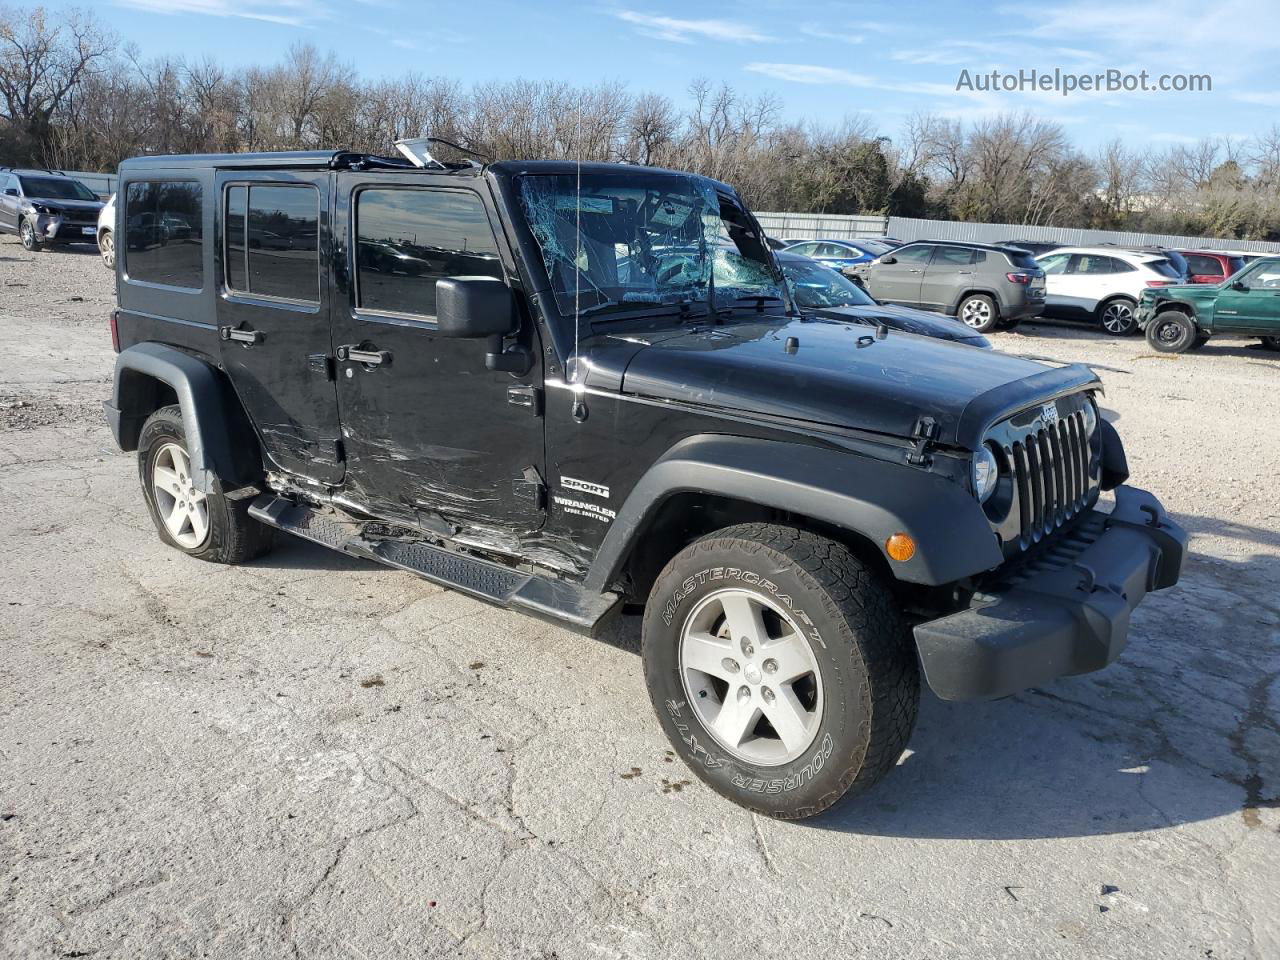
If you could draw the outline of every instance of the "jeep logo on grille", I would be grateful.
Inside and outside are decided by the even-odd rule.
[[[1046,427],[1052,427],[1057,425],[1059,420],[1059,412],[1056,402],[1042,404],[1042,420]]]

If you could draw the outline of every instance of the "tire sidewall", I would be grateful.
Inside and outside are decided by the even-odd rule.
[[[220,553],[230,522],[227,514],[228,504],[215,477],[215,490],[206,494],[209,525],[209,532],[204,542],[196,547],[188,548],[174,540],[165,526],[156,502],[152,478],[156,456],[160,447],[172,441],[190,453],[180,418],[165,408],[147,420],[140,434],[138,452],[139,474],[147,507],[159,535],[168,546],[195,557]]]
[[[769,815],[792,817],[824,809],[845,793],[862,767],[870,744],[871,702],[868,674],[842,614],[824,590],[786,555],[764,545],[742,540],[713,540],[704,547],[678,555],[656,581],[645,611],[642,647],[647,686],[660,723],[688,766],[710,787],[743,806]],[[755,765],[734,757],[711,736],[688,701],[679,670],[678,649],[686,618],[705,596],[724,589],[750,590],[786,612],[807,637],[822,676],[823,715],[812,743],[803,755],[788,763],[774,766]]]
[[[24,249],[32,253],[40,248],[40,244],[36,235],[35,228],[30,222],[29,218],[23,217],[19,226],[19,234],[21,243]]]
[[[1167,311],[1150,320],[1146,332],[1146,338],[1149,345],[1158,352],[1171,354],[1185,352],[1196,345],[1197,330],[1191,318],[1180,311]],[[1180,328],[1180,338],[1175,341],[1164,341],[1159,337],[1160,329],[1172,323]]]

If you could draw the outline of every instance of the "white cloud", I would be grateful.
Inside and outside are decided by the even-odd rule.
[[[630,10],[622,10],[613,14],[618,18],[636,27],[639,32],[655,39],[680,43],[692,43],[696,39],[705,39],[744,43],[767,43],[772,39],[749,25],[733,21],[712,19],[684,19],[646,14]]]
[[[328,18],[328,10],[323,4],[304,0],[116,0],[118,5],[152,13],[173,14],[196,14],[228,18],[238,18],[289,26],[304,26]]]
[[[853,45],[862,44],[866,38],[855,29],[845,30],[839,30],[812,23],[805,23],[800,26],[799,30],[801,34],[814,39],[827,40]]]
[[[1280,106],[1280,90],[1272,90],[1268,91],[1244,91],[1232,94],[1232,98],[1240,102],[1270,106]]]

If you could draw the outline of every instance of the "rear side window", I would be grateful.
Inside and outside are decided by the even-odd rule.
[[[503,276],[494,235],[481,200],[469,191],[392,188],[364,188],[357,194],[355,208],[356,305],[359,309],[431,318],[435,316],[435,286],[439,279],[457,276]]]
[[[1128,263],[1112,257],[1096,255],[1077,255],[1074,273],[1095,275],[1102,274],[1113,274],[1134,271],[1134,267]]]
[[[310,303],[319,303],[319,266],[318,241],[319,191],[311,185],[253,184],[228,186],[224,218],[225,252],[225,283],[229,290],[260,296]]]
[[[955,266],[968,265],[972,263],[972,251],[968,248],[945,246],[938,246],[931,262],[931,266]]]
[[[123,219],[125,230],[125,273],[129,280],[194,290],[203,288],[203,226],[201,185],[193,181],[134,181],[127,186]]]
[[[1147,261],[1145,265],[1161,275],[1171,279],[1181,279],[1181,274],[1171,261],[1164,259],[1157,259],[1155,260]]]
[[[924,263],[928,261],[935,249],[933,245],[923,244],[922,245],[899,248],[890,254],[899,262],[908,263]]]

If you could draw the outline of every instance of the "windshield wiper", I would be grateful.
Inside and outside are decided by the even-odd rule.
[[[704,304],[700,299],[675,302],[660,302],[614,301],[597,305],[580,311],[579,316],[584,318],[605,313],[613,313],[617,315],[593,321],[593,325],[677,314],[682,319],[692,317],[691,306]]]

